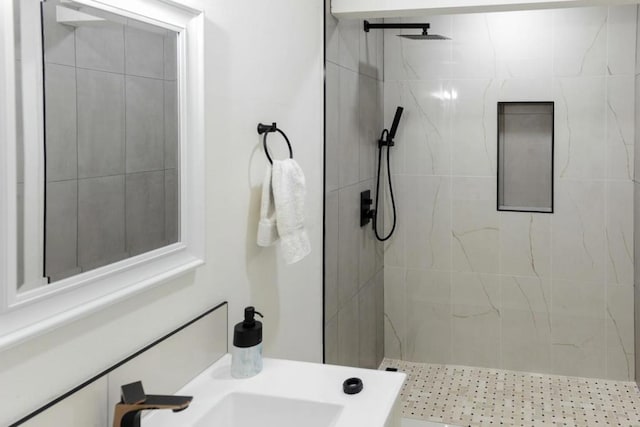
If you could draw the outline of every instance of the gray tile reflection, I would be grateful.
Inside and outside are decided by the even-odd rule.
[[[179,180],[178,171],[175,169],[168,169],[164,171],[165,211],[165,220],[166,244],[176,243],[180,238],[179,209],[180,204],[179,189]]]
[[[120,174],[124,172],[124,80],[123,75],[78,69],[77,74],[78,122],[78,172],[80,178]]]
[[[45,64],[45,88],[46,140],[46,176],[48,182],[77,178],[77,133],[76,96],[76,72],[74,67],[51,64]]]
[[[148,26],[140,23],[135,23],[135,27],[131,25],[125,26],[125,58],[126,74],[146,77],[159,78],[163,78],[164,74],[164,39],[163,35],[156,32],[149,31]]]
[[[146,78],[126,76],[126,169],[128,173],[164,169],[164,143],[163,120],[164,116],[163,105],[164,90],[162,81]]]
[[[76,31],[76,56],[77,66],[90,69],[120,73],[124,73],[124,29],[122,25],[113,23],[102,27],[85,26],[87,27],[78,27]]]
[[[177,80],[177,34],[171,31],[168,31],[164,39],[164,78],[167,80]]]
[[[128,174],[126,178],[126,231],[127,249],[131,256],[161,247],[165,244],[164,215],[164,171],[159,171],[135,174]]]
[[[45,62],[66,65],[74,66],[76,61],[75,42],[75,28],[58,23],[56,19],[56,8],[60,1],[50,1],[42,2],[44,43]]]
[[[79,180],[78,252],[79,264],[84,271],[114,262],[121,259],[126,258],[125,247],[125,226],[124,222],[125,216],[125,179],[123,175],[114,176]]]
[[[178,103],[177,82],[172,82],[164,81],[164,122],[165,158],[164,162],[165,168],[174,168],[178,167],[179,149],[179,130]]]
[[[53,282],[77,273],[77,230],[78,184],[77,180],[68,180],[70,181],[52,182],[47,184],[46,213],[46,224],[45,233],[46,237],[45,260],[45,275],[50,277]]]

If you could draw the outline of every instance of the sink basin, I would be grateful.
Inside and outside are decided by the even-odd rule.
[[[187,409],[176,413],[169,411],[150,411],[144,416],[142,425],[146,427],[357,427],[397,427],[399,423],[398,395],[405,378],[403,373],[381,371],[287,360],[264,358],[262,371],[256,376],[244,379],[236,379],[231,376],[231,355],[227,354],[204,371],[175,394],[193,396],[193,400]],[[343,382],[350,377],[359,377],[365,385],[359,394],[349,395],[343,392]]]
[[[242,427],[254,427],[258,426],[269,427],[334,427],[343,408],[339,405],[263,395],[243,393],[232,393],[227,395],[222,399],[194,424],[194,427],[227,426]]]

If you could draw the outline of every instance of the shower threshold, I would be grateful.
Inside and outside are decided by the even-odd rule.
[[[640,426],[640,392],[635,383],[631,382],[540,374],[474,367],[409,362],[391,359],[384,359],[379,369],[396,368],[408,375],[400,393],[402,427],[485,426],[515,426],[519,427],[548,426]]]

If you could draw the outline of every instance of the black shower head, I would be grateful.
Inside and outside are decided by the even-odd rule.
[[[389,132],[388,139],[392,141],[395,137],[402,113],[403,113],[403,107],[398,106],[395,114],[391,129]]]
[[[399,34],[398,37],[401,37],[414,40],[451,40],[450,38],[445,36],[434,34],[428,34],[425,29],[425,31],[421,34]]]
[[[400,34],[397,36],[414,40],[451,40],[448,37],[440,35],[432,35],[427,33],[430,27],[430,23],[391,23],[373,24],[365,20],[364,23],[364,31],[368,32],[372,29],[422,29],[422,34]]]

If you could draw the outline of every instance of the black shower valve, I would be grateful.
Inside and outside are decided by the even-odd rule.
[[[370,190],[367,190],[360,193],[360,226],[363,227],[369,223],[371,219],[375,219],[375,210],[370,208],[374,201],[371,198]]]

